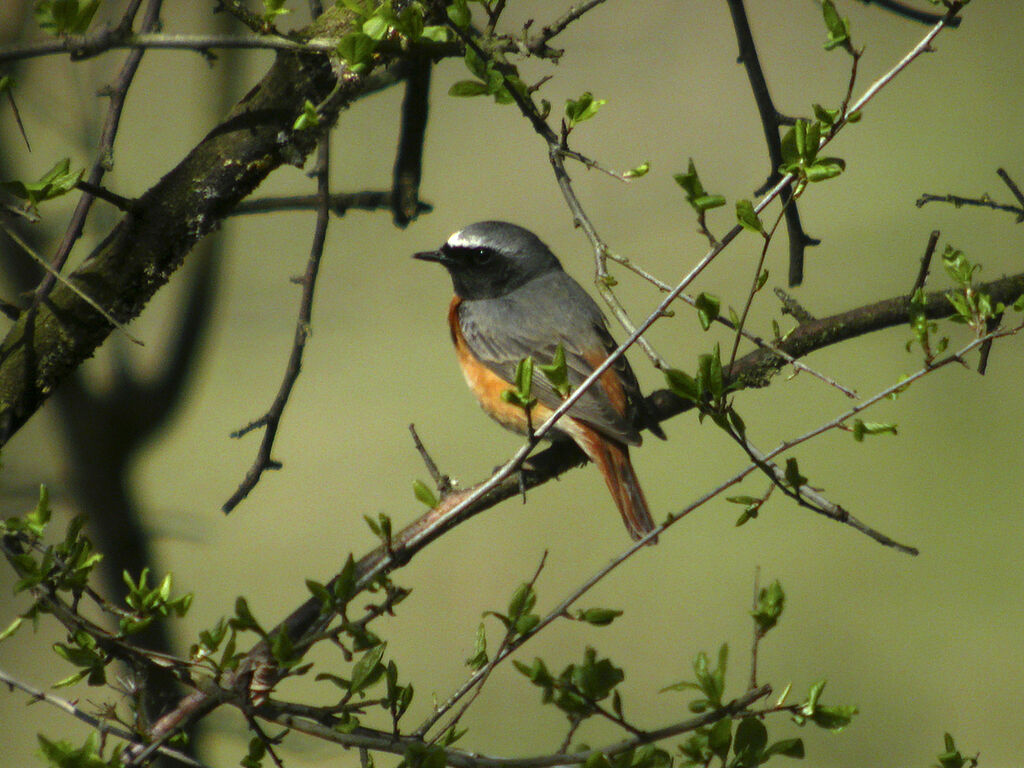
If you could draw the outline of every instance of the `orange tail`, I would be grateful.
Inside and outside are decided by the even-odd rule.
[[[573,437],[587,455],[599,469],[619,510],[628,532],[634,540],[639,540],[656,527],[637,477],[631,464],[627,446],[606,438],[587,426],[576,422]],[[657,537],[647,543],[657,543]]]

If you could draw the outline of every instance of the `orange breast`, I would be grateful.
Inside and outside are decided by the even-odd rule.
[[[503,426],[524,435],[527,431],[527,421],[525,411],[517,405],[505,402],[502,398],[502,393],[512,388],[512,384],[504,380],[486,366],[477,360],[469,348],[461,329],[458,313],[461,298],[456,296],[450,305],[448,319],[457,358],[468,386],[485,412]],[[538,402],[531,411],[531,419],[533,427],[540,425],[554,412],[550,409]],[[563,417],[558,424],[568,420]]]

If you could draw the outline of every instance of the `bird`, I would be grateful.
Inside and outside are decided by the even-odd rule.
[[[547,419],[564,400],[546,376],[533,376],[531,394],[536,401],[528,411],[502,394],[513,388],[518,364],[528,356],[538,365],[551,365],[561,346],[569,385],[574,391],[617,347],[595,300],[564,270],[560,261],[537,235],[521,226],[503,221],[480,221],[453,233],[438,250],[415,253],[414,258],[443,265],[452,279],[455,294],[447,311],[451,337],[465,381],[485,412],[503,426],[522,435]],[[569,409],[545,436],[552,440],[572,439],[601,472],[631,538],[641,540],[656,527],[629,455],[629,447],[642,445],[640,430],[646,428],[664,440],[664,435],[625,356],[620,356]]]

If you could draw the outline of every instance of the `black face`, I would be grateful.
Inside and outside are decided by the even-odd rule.
[[[456,294],[467,300],[491,298],[507,294],[538,276],[562,266],[541,240],[524,228],[503,222],[479,222],[456,233],[437,251],[414,254],[416,258],[441,263],[447,268],[452,278]]]

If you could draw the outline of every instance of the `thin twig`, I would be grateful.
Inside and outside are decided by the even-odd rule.
[[[527,49],[534,53],[542,53],[547,47],[547,43],[562,32],[571,24],[606,0],[586,0],[572,6],[564,15],[549,25],[543,27],[539,34],[530,39],[526,45]]]
[[[566,754],[560,753],[521,758],[494,757],[449,747],[444,749],[445,763],[453,768],[554,768],[558,766],[582,764],[599,755],[612,757],[647,744],[651,744],[705,727],[725,718],[732,718],[746,712],[751,704],[771,694],[772,688],[766,685],[753,691],[749,691],[722,707],[659,729],[603,746]],[[350,733],[343,733],[330,725],[274,712],[270,707],[259,713],[262,718],[333,743],[401,755],[406,754],[409,748],[420,743],[416,738],[362,728]]]
[[[0,218],[0,227],[26,254],[40,265],[54,282],[59,281],[67,287],[101,315],[108,322],[123,333],[133,343],[144,346],[143,342],[127,330],[126,326],[118,321],[97,302],[74,283],[62,275],[44,258],[33,250],[31,246],[19,236],[17,232]],[[31,307],[28,311],[32,311]]]
[[[430,740],[431,744],[436,743],[444,734],[452,731],[457,725],[480,694],[494,669],[501,661],[509,655],[506,651],[514,640],[516,635],[513,626],[507,628],[499,647],[489,662],[474,675],[474,685],[472,689],[472,694],[460,709],[438,733]],[[433,713],[416,731],[416,735],[424,737],[444,715],[453,707],[457,700],[449,699]],[[548,550],[544,550],[537,568],[528,583],[530,590],[534,587],[544,568],[548,554]]]
[[[941,14],[918,10],[898,0],[859,0],[866,5],[874,4],[905,18],[927,24],[935,24],[944,18]],[[947,25],[954,28],[960,26],[960,18],[956,17],[948,21]]]
[[[950,204],[958,208],[966,206],[971,207],[982,207],[1012,213],[1016,215],[1018,222],[1024,221],[1024,207],[1020,206],[998,203],[986,194],[976,198],[965,197],[952,194],[941,195],[929,193],[923,193],[915,203],[918,209],[931,202],[942,202]]]
[[[443,494],[451,485],[450,478],[440,472],[436,464],[422,443],[415,428],[414,424],[410,423],[408,427],[413,439],[415,448],[420,455],[431,477],[439,491]]]
[[[310,254],[302,280],[302,293],[292,349],[282,382],[275,398],[268,411],[256,423],[265,429],[256,458],[237,489],[221,508],[225,514],[231,512],[255,487],[266,469],[277,469],[281,465],[271,459],[271,454],[282,414],[289,400],[292,389],[301,371],[301,365],[306,343],[311,333],[312,311],[317,278],[323,253],[330,216],[330,180],[329,176],[330,158],[329,135],[324,135],[319,144],[316,169],[317,187],[320,200]]]
[[[1009,175],[1005,169],[1000,167],[996,172],[1010,190],[1020,205],[1024,208],[1024,193],[1013,179]]]
[[[769,156],[771,170],[765,184],[769,186],[775,183],[781,176],[778,169],[783,163],[780,134],[781,127],[787,121],[776,107],[770,93],[750,27],[743,0],[727,0],[739,49],[739,60],[745,68],[758,111]],[[789,286],[795,286],[802,282],[805,250],[807,246],[819,245],[820,241],[807,235],[803,228],[798,208],[792,201],[792,193],[788,187],[783,190],[780,198],[785,211],[789,245]]]
[[[34,700],[50,704],[95,729],[101,734],[110,735],[141,746],[136,735],[122,728],[112,725],[105,719],[98,718],[85,712],[74,703],[22,682],[0,669],[0,682],[12,690],[16,689],[25,693]],[[207,764],[203,763],[180,751],[161,746],[156,750],[161,754],[184,765],[192,766],[194,768],[208,768]]]
[[[429,97],[432,63],[428,57],[414,57],[409,60],[404,95],[402,102],[399,141],[392,176],[392,207],[394,223],[401,228],[406,227],[421,211],[419,195],[422,172],[422,161],[429,108]]]
[[[924,288],[930,269],[931,262],[935,251],[940,234],[940,230],[933,230],[930,235],[921,263],[919,271],[908,297],[911,300],[916,292]]]
[[[130,51],[109,92],[110,102],[102,129],[96,157],[86,180],[89,185],[99,187],[106,172],[113,167],[114,145],[128,93],[145,51],[139,49]],[[74,245],[82,235],[95,196],[86,191],[79,199],[62,239],[50,264],[52,268],[37,287],[31,312],[36,310],[37,304],[48,296]],[[162,0],[150,0],[142,24],[143,31],[147,32],[159,27]],[[122,22],[130,25],[138,8],[138,3],[132,3]],[[0,61],[4,61],[1,52]]]

